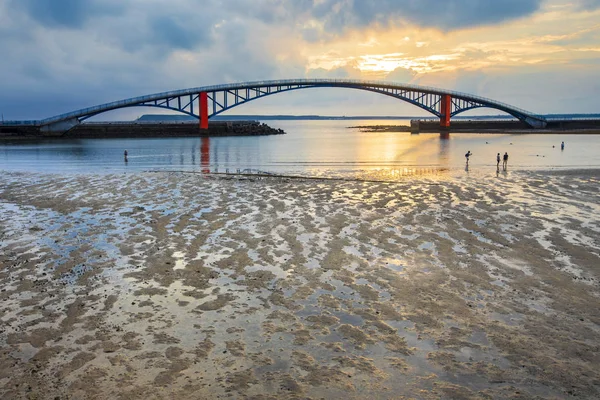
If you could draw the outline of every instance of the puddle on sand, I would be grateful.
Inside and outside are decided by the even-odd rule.
[[[173,258],[175,258],[175,264],[173,268],[173,270],[180,270],[184,269],[187,264],[186,260],[185,262],[186,253],[179,251],[174,251],[172,255]]]

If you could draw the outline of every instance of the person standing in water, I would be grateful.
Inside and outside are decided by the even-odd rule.
[[[565,145],[564,142],[565,141],[561,142],[561,150],[564,150]]]
[[[127,162],[128,162],[128,153],[126,149],[124,152],[124,161]]]
[[[503,157],[503,169],[506,170],[507,166],[508,157],[508,153],[506,151]]]
[[[469,157],[473,154],[470,151],[470,149],[465,155],[467,165],[469,162]]]
[[[499,166],[501,159],[500,153],[497,153],[497,158],[496,156],[497,164],[497,169],[499,169]]]

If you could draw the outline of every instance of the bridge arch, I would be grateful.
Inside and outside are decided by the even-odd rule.
[[[291,79],[250,82],[198,87],[154,94],[122,100],[82,109],[37,121],[44,130],[67,130],[87,119],[105,112],[118,109],[141,106],[168,109],[199,118],[206,127],[209,118],[235,107],[257,99],[276,94],[295,90],[313,88],[347,88],[367,91],[392,97],[407,102],[423,109],[444,121],[448,124],[451,117],[472,109],[485,107],[495,109],[509,114],[534,128],[545,127],[546,121],[544,117],[502,102],[470,94],[423,86],[377,81],[334,79]]]

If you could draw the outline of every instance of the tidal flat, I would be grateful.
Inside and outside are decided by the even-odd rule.
[[[532,399],[600,399],[600,170],[547,172],[519,171],[497,177],[406,177],[396,182],[374,182],[208,175],[188,173],[82,174],[3,173],[0,177],[0,398],[7,399],[309,399],[334,398],[357,399]]]

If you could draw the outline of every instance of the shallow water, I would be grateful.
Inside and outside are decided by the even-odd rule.
[[[115,172],[156,170],[230,172],[256,172],[318,176],[356,176],[394,180],[403,176],[455,173],[494,173],[496,153],[509,152],[509,169],[600,168],[600,136],[567,134],[452,134],[446,139],[435,133],[412,134],[404,132],[370,133],[348,128],[349,126],[394,124],[407,126],[410,121],[348,121],[332,120],[328,121],[268,121],[268,125],[286,130],[286,135],[258,137],[112,139],[83,139],[0,142],[0,170],[40,172]],[[465,170],[465,153],[469,150],[473,153],[468,171]],[[128,163],[124,162],[123,151],[128,150]],[[562,140],[566,143],[565,151],[559,150]]]

